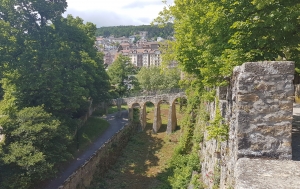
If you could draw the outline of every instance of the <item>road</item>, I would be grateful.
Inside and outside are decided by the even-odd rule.
[[[82,165],[83,165],[85,161],[91,157],[95,151],[96,151],[109,139],[118,131],[128,122],[128,112],[125,110],[121,111],[118,117],[118,113],[110,114],[105,117],[102,118],[106,119],[109,123],[110,125],[108,128],[92,145],[83,153],[72,162],[67,167],[64,172],[60,173],[60,175],[56,178],[50,181],[48,185],[47,185],[45,189],[56,189],[75,171]]]

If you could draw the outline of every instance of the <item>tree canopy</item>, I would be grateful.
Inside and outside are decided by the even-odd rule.
[[[72,116],[87,99],[92,99],[97,102],[105,99],[109,96],[107,92],[109,87],[108,78],[103,66],[103,57],[94,47],[94,34],[96,29],[95,25],[91,23],[83,24],[83,20],[79,18],[74,18],[68,14],[67,19],[57,15],[51,18],[52,13],[44,18],[38,18],[43,16],[43,10],[36,9],[40,15],[26,21],[33,27],[13,25],[14,21],[4,16],[2,21],[8,29],[16,30],[17,35],[8,36],[6,41],[11,41],[12,45],[7,46],[13,50],[4,53],[8,58],[2,59],[1,64],[6,70],[1,74],[3,78],[1,82],[5,93],[4,100],[6,102],[14,103],[16,109],[20,109],[24,107],[43,105],[46,110],[57,115],[63,114],[67,116]],[[11,10],[13,15],[21,13],[31,15],[30,11],[26,9],[24,4],[21,12],[15,9]],[[47,24],[36,24],[47,18]],[[55,3],[55,11],[60,4]],[[19,44],[14,45],[14,41]],[[8,91],[14,91],[12,94]]]
[[[141,89],[142,89],[146,91],[169,90],[170,89],[179,88],[180,72],[177,68],[164,68],[162,71],[161,68],[157,66],[152,66],[148,68],[143,66],[136,76],[140,85]]]
[[[2,167],[0,175],[1,180],[2,180],[0,188],[29,188],[31,184],[38,180],[42,180],[48,178],[54,174],[56,170],[55,167],[55,163],[65,160],[71,155],[67,151],[67,146],[69,142],[67,130],[62,126],[60,121],[56,119],[50,114],[45,112],[41,106],[37,107],[25,108],[15,114],[11,114],[10,116],[5,116],[0,122],[3,128],[5,136],[5,141],[1,145],[0,166],[2,163]]]
[[[96,103],[106,100],[109,96],[109,78],[103,66],[103,55],[97,51],[94,45],[96,26],[89,22],[84,24],[81,18],[75,18],[69,15],[65,18],[61,17],[67,6],[66,0],[45,1],[33,0],[24,1],[18,0],[0,0],[0,82],[1,118],[2,133],[5,134],[5,139],[0,145],[0,169],[5,171],[0,172],[0,188],[32,188],[33,184],[50,177],[56,172],[57,164],[65,160],[70,155],[67,147],[76,129],[76,119],[82,116],[81,111],[90,100]]]
[[[123,96],[129,93],[134,87],[137,88],[138,86],[136,79],[134,76],[135,75],[137,71],[135,70],[138,68],[135,68],[128,57],[121,55],[119,55],[117,59],[108,67],[108,71],[107,72],[109,76],[112,89],[112,91],[116,96],[115,97]]]
[[[245,0],[240,1],[232,0],[217,1],[207,0],[175,0],[175,4],[167,7],[161,12],[159,17],[154,22],[161,24],[171,21],[174,23],[174,36],[176,40],[171,47],[179,64],[185,72],[194,74],[198,78],[200,87],[222,85],[226,83],[226,77],[230,76],[233,67],[248,61],[279,60],[295,60],[298,68],[300,64],[299,57],[300,32],[299,34],[300,24],[300,2],[291,0],[255,0],[251,1]]]
[[[147,31],[148,33],[148,38],[152,38],[159,37],[166,38],[170,36],[173,36],[174,31],[173,28],[173,24],[169,23],[163,28],[159,27],[156,25],[151,25],[131,26],[119,26],[103,27],[97,28],[96,35],[97,36],[110,37],[108,36],[112,35],[115,37],[121,37],[125,36],[128,37],[132,35],[139,34],[139,31]]]

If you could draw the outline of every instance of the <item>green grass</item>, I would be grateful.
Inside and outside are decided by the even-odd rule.
[[[110,114],[114,113],[118,111],[117,106],[112,106],[108,108],[108,114]],[[128,106],[126,105],[122,105],[121,108],[121,110],[127,110],[128,108]]]
[[[149,113],[153,111],[154,111],[154,106],[151,102],[151,105],[150,102],[147,106],[147,110],[146,108],[147,113]],[[167,103],[161,103],[160,106],[161,109],[167,109],[168,110],[170,105]]]
[[[110,106],[108,109],[108,114],[110,114],[114,113],[118,111],[117,106]],[[95,116],[103,116],[105,114],[104,110],[101,110],[100,109],[96,110],[93,114]],[[121,108],[121,110],[127,110],[128,108],[128,106],[126,105],[122,105]]]
[[[90,144],[98,138],[101,134],[105,132],[105,130],[109,127],[109,123],[105,120],[98,117],[91,116],[93,117],[88,118],[87,122],[82,126],[78,132],[79,145],[79,149],[80,151],[87,148]],[[75,146],[76,144],[76,137],[75,139]]]
[[[1,111],[2,108],[1,107],[4,106],[4,101],[2,100],[0,100],[0,111],[0,115],[2,115],[2,109]]]

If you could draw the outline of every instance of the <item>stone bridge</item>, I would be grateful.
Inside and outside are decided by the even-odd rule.
[[[186,96],[184,92],[181,92],[177,93],[173,93],[157,95],[149,96],[140,96],[128,98],[121,98],[113,100],[112,104],[116,105],[117,106],[119,111],[121,110],[121,105],[123,104],[127,104],[128,106],[128,119],[133,122],[133,108],[137,106],[141,107],[140,108],[140,118],[139,118],[142,130],[146,127],[146,102],[150,102],[154,104],[154,112],[153,129],[154,133],[157,133],[160,128],[162,124],[161,116],[160,105],[163,102],[168,102],[170,106],[169,107],[169,111],[167,127],[167,133],[170,133],[174,131],[177,125],[176,109],[175,104],[175,100],[179,98],[186,98]]]

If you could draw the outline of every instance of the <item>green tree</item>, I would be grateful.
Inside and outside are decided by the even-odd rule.
[[[131,85],[133,88],[137,85],[135,77],[132,76],[136,74],[136,68],[131,63],[129,58],[125,56],[121,55],[119,55],[117,59],[113,62],[111,66],[108,67],[108,71],[107,72],[109,76],[111,85],[112,85],[112,91],[116,93],[118,97],[119,96],[123,96],[127,94],[132,90]]]
[[[184,71],[195,75],[199,81],[200,88],[203,92],[205,86],[212,87],[218,85],[222,85],[227,83],[225,78],[229,77],[232,72],[233,67],[248,61],[276,60],[280,59],[291,60],[295,60],[299,65],[299,48],[300,40],[299,33],[300,23],[299,19],[300,13],[300,3],[292,0],[267,0],[269,1],[257,0],[252,1],[244,0],[240,1],[232,0],[219,1],[205,0],[187,0],[185,1],[175,0],[175,4],[167,7],[161,12],[159,17],[154,21],[162,24],[170,21],[174,21],[175,39],[172,46],[177,60]]]
[[[180,72],[178,68],[164,68],[162,71],[161,68],[156,66],[153,66],[148,68],[143,66],[136,76],[140,85],[141,88],[146,91],[166,90],[170,89],[179,88]]]
[[[102,101],[108,97],[108,88],[109,90],[108,77],[103,66],[103,58],[94,47],[94,37],[96,29],[95,25],[91,23],[83,24],[83,20],[79,18],[74,18],[70,15],[66,18],[61,17],[66,5],[65,1],[51,2],[53,1],[45,1],[44,4],[39,1],[35,1],[23,3],[19,1],[12,1],[9,5],[3,0],[0,6],[7,11],[0,16],[10,28],[17,31],[15,36],[18,46],[17,53],[5,51],[7,55],[14,57],[1,64],[8,68],[2,77],[2,81],[4,92],[7,93],[13,88],[13,93],[4,95],[4,101],[16,104],[15,108],[20,109],[24,107],[43,105],[45,109],[49,112],[66,117],[71,117],[88,99],[92,99],[97,102]],[[15,17],[10,17],[10,15],[18,15],[22,13],[26,16],[22,16],[22,24],[18,24]],[[18,9],[13,8],[18,5]]]
[[[37,107],[25,108],[18,112],[5,117],[1,119],[1,123],[5,137],[4,143],[1,143],[1,156],[0,165],[1,171],[0,176],[1,184],[0,188],[12,188],[10,189],[19,188],[28,188],[37,181],[41,181],[52,176],[56,172],[55,163],[65,160],[71,156],[66,152],[70,137],[66,137],[68,132],[61,125],[60,121],[56,119],[50,114],[45,112],[42,107]]]
[[[84,24],[82,19],[73,17],[69,15],[65,18],[61,17],[67,6],[66,0],[47,1],[31,0],[27,1],[15,0],[0,0],[0,40],[1,44],[0,51],[0,83],[4,93],[1,113],[5,114],[1,121],[6,140],[0,145],[0,161],[1,171],[0,180],[2,188],[29,188],[32,183],[48,178],[55,172],[55,165],[69,157],[66,147],[70,140],[70,133],[74,133],[75,126],[73,118],[81,117],[80,110],[88,101],[92,100],[96,103],[108,98],[109,83],[107,74],[103,66],[103,56],[94,47],[95,25],[91,23]]]
[[[128,37],[131,35],[138,34],[139,31],[148,31],[148,38],[150,39],[156,37],[161,37],[166,38],[170,36],[173,36],[174,31],[172,23],[167,23],[165,28],[161,28],[156,25],[151,25],[131,26],[120,26],[102,27],[98,28],[96,32],[96,36],[100,36],[109,37],[110,35],[114,35],[114,37],[121,37],[125,36]]]
[[[300,21],[300,2],[291,0],[224,0],[220,1],[206,0],[175,0],[173,5],[167,5],[155,22],[162,24],[162,25],[172,20],[174,24],[174,36],[176,40],[172,42],[170,49],[182,70],[186,72],[185,77],[184,85],[190,87],[187,91],[188,101],[187,115],[191,116],[185,129],[188,133],[181,142],[189,141],[189,139],[195,138],[196,133],[203,133],[201,130],[207,123],[209,116],[196,124],[193,124],[193,115],[199,109],[199,105],[203,99],[208,100],[214,100],[214,91],[209,90],[221,85],[228,84],[228,80],[234,66],[250,61],[277,60],[295,60],[297,67],[299,67]],[[181,172],[171,170],[168,176],[171,180],[171,187],[186,188],[190,181],[192,170],[180,173]],[[215,120],[211,121],[208,130],[209,134],[216,138],[226,140],[228,133],[228,128],[224,125],[220,125],[220,116],[217,115]],[[186,163],[179,163],[185,168],[190,168]],[[192,153],[188,147],[184,153]],[[198,124],[201,124],[200,130],[196,130]],[[200,105],[200,109],[205,107],[204,105]],[[183,146],[192,146],[187,143]],[[180,156],[180,160],[185,159]],[[176,165],[176,170],[180,166]],[[192,131],[195,132],[193,137]]]

